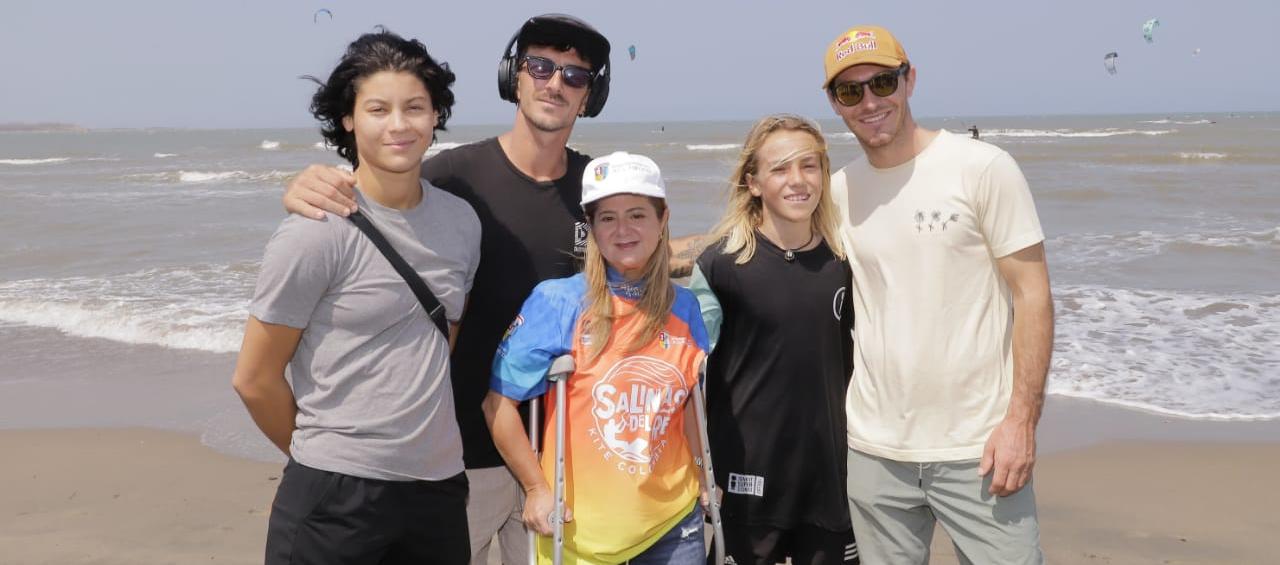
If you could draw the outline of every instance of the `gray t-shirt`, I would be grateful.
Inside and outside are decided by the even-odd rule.
[[[292,457],[305,466],[360,477],[385,480],[442,480],[463,471],[462,446],[456,421],[449,371],[449,343],[425,313],[409,287],[367,237],[346,218],[330,215],[320,222],[292,214],[283,221],[267,245],[250,313],[260,321],[304,329],[290,366],[290,382],[299,409],[290,448]],[[391,210],[357,193],[360,209],[425,281],[453,321],[459,320],[479,262],[481,227],[477,216],[468,203],[423,181],[423,200],[411,210]]]

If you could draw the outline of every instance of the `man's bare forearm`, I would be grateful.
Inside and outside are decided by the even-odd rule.
[[[1052,353],[1054,334],[1054,316],[1052,299],[1049,291],[1046,287],[1042,292],[1030,292],[1014,299],[1013,350],[1013,387],[1007,417],[1033,426],[1037,424],[1042,410],[1047,373]]]

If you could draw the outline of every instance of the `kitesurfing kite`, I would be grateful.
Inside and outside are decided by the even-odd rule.
[[[1200,54],[1201,50],[1200,48],[1195,48],[1192,53],[1192,56],[1197,56]]]
[[[332,12],[327,9],[318,9],[313,15],[313,23],[318,23],[318,20],[321,14],[327,14],[330,20],[332,20],[333,16]]]
[[[629,57],[630,55],[630,60],[634,61],[636,57],[636,49],[635,45],[630,45],[628,49]]]
[[[1104,66],[1109,74],[1113,75],[1117,74],[1116,61],[1118,57],[1118,52],[1109,52],[1104,57]]]
[[[1153,43],[1153,36],[1155,29],[1160,26],[1160,22],[1158,18],[1152,18],[1144,23],[1143,28],[1143,36],[1147,43]]]

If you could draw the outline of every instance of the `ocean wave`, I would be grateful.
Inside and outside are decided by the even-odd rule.
[[[430,146],[424,156],[432,156],[440,152],[462,146],[465,143],[455,142],[436,142]]]
[[[1131,167],[1140,167],[1145,165],[1167,166],[1152,170],[1168,171],[1179,170],[1183,166],[1233,164],[1280,165],[1280,157],[1273,152],[1264,150],[1245,150],[1229,152],[1209,148],[1205,149],[1176,151],[1171,152],[1155,151],[1126,152],[1113,150],[1090,158],[1086,161],[1080,161],[1080,164],[1093,163]],[[1021,160],[1043,162],[1059,162],[1061,157],[1050,155],[1039,155]]]
[[[191,349],[222,353],[238,351],[258,265],[242,263],[229,265],[205,265],[183,268],[149,269],[124,275],[25,280],[0,283],[0,321],[59,330],[73,336],[107,339],[129,344],[146,344],[178,349]]]
[[[725,144],[689,144],[685,145],[685,148],[690,151],[723,151],[738,150],[741,146],[740,144],[732,143]]]
[[[1193,253],[1203,251],[1253,251],[1280,250],[1280,227],[1263,230],[1251,230],[1240,228],[1215,231],[1172,233],[1144,231],[1110,234],[1068,234],[1057,236],[1046,241],[1046,247],[1052,256],[1052,263],[1058,268],[1093,268],[1102,263],[1124,263],[1173,251]]]
[[[1184,418],[1211,420],[1280,420],[1280,349],[1280,294],[1221,294],[1123,289],[1082,285],[1055,287],[1057,334],[1048,392],[1117,404]]]
[[[169,153],[154,153],[153,157],[158,158],[165,158],[177,156],[177,154]]]
[[[1165,119],[1157,120],[1141,121],[1138,123],[1153,124],[1164,124],[1187,125],[1199,125],[1215,123],[1214,121],[1206,119],[1202,119],[1187,121],[1180,121]]]
[[[265,150],[277,150],[280,146],[280,141],[264,140],[260,143],[259,148]]]
[[[68,157],[57,157],[53,158],[21,159],[0,159],[0,164],[19,166],[24,166],[45,164],[65,162],[72,159]]]
[[[1099,138],[1136,135],[1155,136],[1176,133],[1178,130],[1145,130],[1106,128],[1108,129],[1078,130],[1061,129],[1055,130],[1020,129],[999,129],[981,130],[981,136],[985,138]]]
[[[264,182],[281,181],[295,174],[291,172],[274,170],[267,172],[252,173],[240,170],[228,171],[205,172],[197,171],[180,171],[176,173],[159,173],[159,178],[166,180],[176,180],[183,183],[205,183],[229,181],[246,182]]]
[[[1036,200],[1040,199],[1071,202],[1093,202],[1110,198],[1114,195],[1105,189],[1093,187],[1078,187],[1074,188],[1048,190],[1036,194]]]

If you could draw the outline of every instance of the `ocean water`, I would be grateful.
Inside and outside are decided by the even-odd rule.
[[[924,119],[923,125],[962,133],[976,121],[985,140],[1005,148],[1018,160],[1031,184],[1044,227],[1057,310],[1057,338],[1048,391],[1193,420],[1280,420],[1280,177],[1280,113],[1163,116],[1071,116]],[[279,199],[287,179],[310,163],[340,163],[312,128],[284,130],[117,130],[80,133],[0,133],[0,352],[16,360],[20,343],[26,364],[0,364],[0,397],[31,393],[43,377],[30,366],[53,366],[75,353],[112,356],[110,344],[119,344],[118,355],[215,355],[228,370],[238,346],[264,243],[284,215]],[[581,121],[570,145],[593,156],[620,149],[650,155],[663,167],[671,195],[674,235],[705,231],[721,215],[727,178],[750,122],[601,124]],[[834,164],[843,164],[862,152],[839,122],[824,122]],[[457,126],[442,135],[432,152],[501,133],[503,127]],[[204,426],[247,417],[237,411],[207,417]],[[228,372],[205,376],[225,388]],[[101,381],[120,377],[104,374],[81,377]],[[240,441],[238,432],[217,441]],[[139,359],[142,372],[153,362]]]

